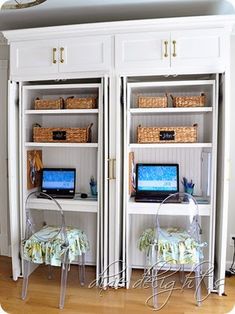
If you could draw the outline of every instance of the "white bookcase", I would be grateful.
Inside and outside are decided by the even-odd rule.
[[[214,221],[215,217],[216,191],[217,130],[218,110],[218,78],[215,74],[204,78],[197,76],[187,78],[187,76],[167,80],[166,78],[160,77],[146,82],[146,78],[142,77],[133,79],[128,77],[126,80],[127,92],[124,113],[126,123],[124,139],[125,147],[124,156],[124,175],[126,184],[124,184],[124,204],[126,215],[126,244],[127,276],[128,283],[130,284],[131,268],[141,268],[145,266],[145,258],[144,253],[138,251],[138,238],[142,232],[147,228],[153,227],[159,203],[147,203],[135,202],[133,197],[130,194],[128,181],[130,173],[129,164],[129,153],[134,152],[134,164],[141,163],[175,163],[179,164],[180,191],[183,191],[182,178],[185,177],[191,180],[195,183],[194,194],[203,197],[209,201],[205,204],[199,204],[199,211],[201,218],[201,224],[203,232],[202,239],[209,244],[204,253],[206,260],[213,264],[214,260],[214,238],[215,228]],[[165,143],[143,144],[137,143],[137,128],[139,124],[144,127],[155,126],[191,126],[196,123],[198,124],[197,139],[196,143]],[[200,95],[200,93],[204,93],[206,97],[206,105],[202,107],[184,108],[173,107],[170,95],[177,96],[181,96]],[[138,96],[161,96],[167,93],[168,105],[166,108],[138,108]],[[182,208],[184,204],[165,205],[162,215],[166,216],[175,216],[182,215]],[[213,289],[213,278],[210,278],[209,285],[209,289]],[[206,155],[210,159],[210,163],[205,161]]]
[[[99,242],[97,241],[99,233],[99,217],[102,200],[103,179],[101,170],[103,166],[103,91],[102,83],[90,83],[64,84],[60,83],[56,84],[41,84],[39,82],[32,84],[28,83],[23,85],[21,90],[20,125],[20,144],[21,156],[20,160],[21,178],[21,234],[22,238],[24,237],[25,223],[25,201],[28,195],[32,190],[27,190],[27,151],[36,149],[42,151],[42,161],[44,167],[67,168],[76,168],[76,192],[78,195],[75,199],[59,199],[58,201],[65,213],[66,224],[78,227],[87,234],[90,244],[90,249],[86,255],[86,264],[91,265],[96,265],[98,260],[99,248]],[[91,143],[41,143],[33,141],[33,131],[32,127],[36,122],[43,127],[86,127],[92,123],[91,135]],[[47,99],[57,99],[62,96],[65,100],[69,96],[80,97],[92,96],[97,98],[97,109],[71,109],[51,110],[34,110],[34,98]],[[30,207],[34,209],[43,210],[44,215],[54,223],[55,215],[53,212],[54,208],[48,200],[35,198],[30,200]],[[92,175],[97,183],[98,194],[97,198],[88,197],[88,199],[80,199],[79,193],[84,193],[91,194],[89,182]]]
[[[42,149],[44,166],[77,167],[77,191],[89,192],[89,179],[92,174],[98,181],[98,201],[68,200],[61,201],[68,224],[75,223],[87,232],[93,247],[86,260],[92,264],[99,260],[99,268],[104,276],[104,285],[113,285],[113,279],[118,274],[125,277],[127,265],[127,276],[129,280],[132,267],[143,267],[143,256],[138,252],[136,242],[141,231],[152,223],[156,209],[152,204],[135,203],[128,193],[129,152],[134,152],[136,162],[172,162],[179,163],[180,171],[180,179],[184,176],[195,181],[195,194],[206,196],[209,200],[209,204],[199,204],[203,230],[203,236],[209,245],[205,257],[213,263],[215,254],[216,269],[214,279],[223,280],[225,273],[227,220],[228,212],[229,171],[231,86],[230,77],[231,66],[230,37],[234,23],[234,16],[213,16],[166,18],[149,20],[123,21],[8,31],[3,32],[10,46],[10,54],[8,126],[9,204],[11,251],[12,259],[13,279],[17,280],[22,272],[19,256],[20,244],[24,229],[23,203],[28,192],[26,188],[26,151],[33,149]],[[198,123],[198,139],[196,143],[138,144],[136,140],[136,129],[139,124],[143,126],[168,125],[192,125]],[[91,143],[36,143],[32,141],[32,123],[38,123],[44,126],[86,126],[93,122]],[[141,109],[136,106],[136,98],[140,95],[192,95],[205,92],[207,99],[207,105],[201,108],[174,108],[170,106],[164,109]],[[35,97],[64,97],[89,94],[97,95],[99,106],[93,110],[34,110],[31,103]],[[165,209],[165,215],[178,214],[177,206],[171,209]],[[224,285],[220,284],[215,290],[221,295],[224,291]],[[32,206],[45,207],[46,205],[34,200]],[[126,285],[117,281],[116,285]]]

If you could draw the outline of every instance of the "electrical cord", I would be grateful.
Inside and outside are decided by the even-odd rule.
[[[233,259],[230,269],[229,267],[229,271],[230,271],[232,275],[235,275],[235,266],[234,268],[235,260],[235,237],[232,237],[232,238],[234,242],[234,248]]]
[[[235,237],[232,237],[232,239],[234,242],[234,246],[233,259],[232,263],[228,271],[226,271],[226,275],[227,277],[231,277],[231,276],[235,275],[235,264],[234,266],[235,262]]]

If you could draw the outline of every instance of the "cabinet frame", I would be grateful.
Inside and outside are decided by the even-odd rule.
[[[216,204],[216,182],[217,148],[218,104],[218,75],[215,75],[214,79],[200,80],[180,80],[180,78],[175,81],[164,81],[138,82],[139,83],[128,82],[128,77],[125,78],[127,92],[126,97],[124,115],[125,124],[124,133],[124,169],[123,173],[126,183],[123,188],[124,198],[124,202],[126,237],[125,247],[126,255],[127,288],[130,287],[132,268],[131,260],[133,259],[131,247],[137,243],[131,239],[131,234],[130,229],[132,217],[137,217],[141,215],[152,217],[156,215],[158,204],[152,203],[136,203],[131,199],[128,191],[129,187],[127,178],[129,178],[129,152],[133,150],[143,150],[179,149],[183,150],[189,148],[196,149],[201,149],[205,148],[210,150],[211,154],[211,163],[210,178],[211,182],[210,193],[210,200],[208,205],[199,205],[199,212],[201,217],[208,220],[209,231],[207,235],[209,249],[208,250],[208,256],[210,264],[214,264],[215,240],[215,226]],[[198,113],[211,115],[211,143],[184,143],[130,144],[131,121],[132,117],[146,114],[163,116],[168,114],[181,115],[182,113],[198,115]],[[206,85],[210,86],[211,100],[211,107],[181,108],[132,108],[131,104],[133,100],[132,95],[132,90],[142,90],[146,88],[172,88],[176,87],[182,88],[183,93],[185,87],[195,86],[203,89]],[[181,205],[174,204],[171,209],[165,208],[164,215],[182,215],[182,211],[177,211],[177,207]],[[208,292],[214,290],[214,278],[212,275],[207,281]],[[135,259],[135,267],[141,267]],[[138,79],[141,81],[141,75]]]
[[[103,267],[101,260],[101,253],[99,237],[105,232],[104,226],[101,222],[103,215],[102,211],[104,207],[103,200],[107,193],[107,186],[105,187],[103,183],[104,179],[103,169],[102,171],[105,156],[103,152],[104,140],[103,120],[105,108],[107,108],[107,99],[103,97],[104,93],[103,78],[101,78],[99,83],[84,84],[46,85],[39,84],[34,86],[27,82],[18,84],[14,82],[10,83],[11,89],[16,92],[11,94],[16,95],[15,101],[11,101],[10,121],[14,116],[19,127],[16,131],[14,128],[10,129],[10,134],[9,138],[12,142],[10,146],[14,151],[10,151],[10,155],[15,157],[20,156],[19,161],[9,160],[11,170],[14,161],[15,164],[14,173],[11,174],[10,182],[11,192],[18,195],[19,201],[16,198],[14,204],[10,204],[11,213],[10,211],[11,221],[17,222],[18,228],[15,226],[11,230],[11,238],[14,242],[12,248],[13,279],[17,280],[21,275],[23,267],[22,262],[19,258],[21,249],[18,244],[24,239],[25,223],[25,217],[24,206],[26,197],[30,190],[27,190],[26,177],[27,162],[26,157],[27,150],[36,148],[53,149],[53,147],[68,149],[72,149],[75,153],[78,148],[81,154],[84,148],[91,149],[96,156],[97,170],[96,170],[98,190],[98,197],[97,201],[69,200],[62,199],[58,200],[61,205],[64,212],[74,212],[86,214],[91,214],[96,216],[97,236],[95,237],[96,243],[92,242],[95,249],[95,253],[96,275],[97,279]],[[29,101],[25,94],[31,91],[51,90],[59,94],[61,89],[70,92],[84,89],[90,89],[97,90],[99,107],[92,112],[87,110],[71,110],[71,112],[65,109],[65,117],[69,115],[84,116],[96,115],[98,125],[97,128],[98,143],[86,143],[82,144],[76,143],[51,143],[55,145],[48,145],[48,143],[41,143],[27,142],[26,131],[28,128],[28,123],[25,119],[34,118],[40,116],[56,118],[58,115],[63,116],[63,110],[56,111],[55,113],[45,110],[36,111],[28,109],[26,105]],[[42,199],[33,199],[30,203],[33,209],[44,210],[52,210],[47,201]],[[18,142],[19,139],[18,153],[16,153],[14,142]],[[17,112],[13,115],[13,110],[19,110],[19,115]],[[12,217],[18,217],[17,221]],[[16,134],[19,136],[18,141]],[[94,242],[94,239],[89,240]],[[19,91],[19,98],[17,96]],[[16,245],[18,249],[16,252]]]

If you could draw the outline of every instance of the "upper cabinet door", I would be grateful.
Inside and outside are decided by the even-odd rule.
[[[37,41],[21,42],[13,42],[11,45],[11,76],[25,76],[39,76],[42,74],[50,74],[58,72],[58,40],[35,40]]]
[[[148,69],[156,70],[160,68],[165,68],[167,69],[170,65],[170,34],[166,32],[146,32],[148,33],[129,34],[117,35],[115,45],[115,63],[118,70],[124,72],[131,70],[141,69],[150,70]]]
[[[221,29],[210,29],[206,30],[200,29],[202,30],[186,30],[171,32],[171,67],[188,68],[194,68],[203,67],[205,71],[210,71],[214,69],[222,67],[224,63],[224,49],[225,51],[223,40],[224,40],[224,36]]]
[[[109,70],[111,66],[111,36],[90,36],[88,37],[77,37],[59,41],[59,72],[67,72],[90,71]]]

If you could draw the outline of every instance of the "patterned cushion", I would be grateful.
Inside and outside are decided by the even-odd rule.
[[[202,247],[206,246],[206,243],[199,243],[186,232],[185,230],[176,228],[161,228],[159,231],[159,237],[157,245],[158,251],[158,260],[163,261],[170,264],[198,264],[203,257],[202,252]],[[139,239],[138,246],[141,251],[150,252],[150,248],[152,244],[156,243],[155,236],[155,229],[146,229],[141,235]]]
[[[24,259],[32,262],[41,264],[42,263],[49,264],[53,266],[61,266],[61,262],[62,256],[65,251],[65,242],[63,238],[63,235],[60,231],[60,227],[54,226],[45,226],[39,231],[34,234],[27,240],[23,241],[23,249]],[[71,262],[75,260],[77,256],[83,255],[81,253],[86,253],[89,248],[89,243],[86,234],[82,231],[76,228],[70,227],[66,227],[68,241],[69,261]]]

